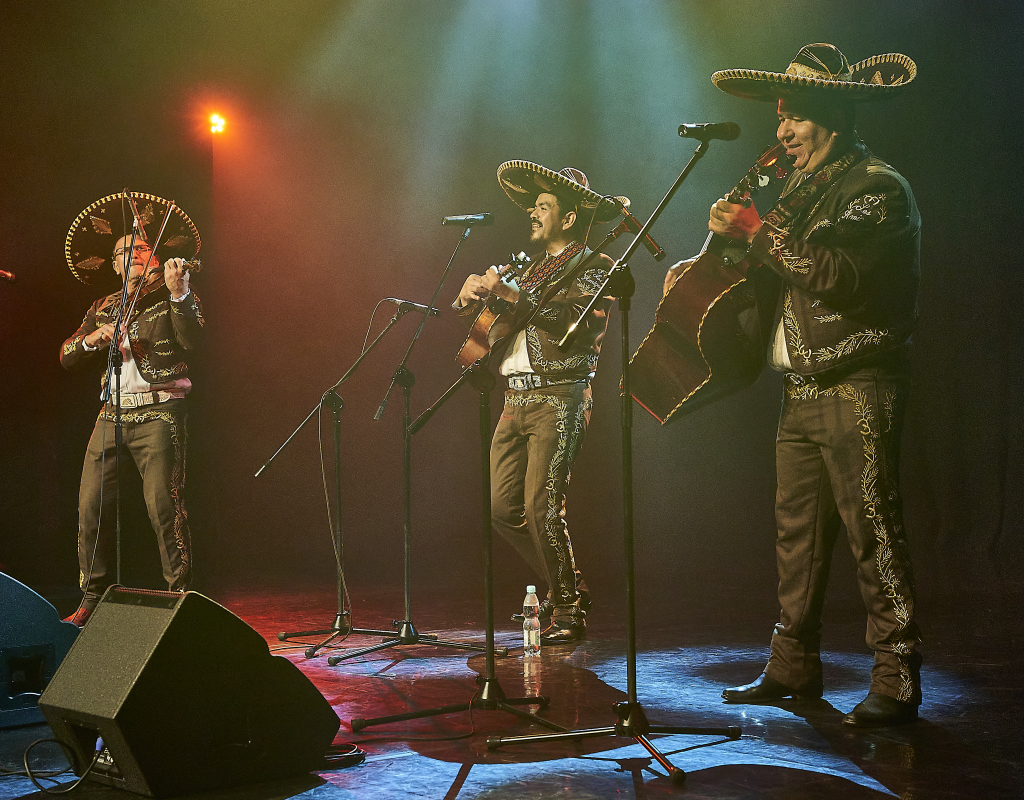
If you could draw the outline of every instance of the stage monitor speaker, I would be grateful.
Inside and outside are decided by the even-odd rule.
[[[263,638],[231,612],[199,593],[174,594],[113,586],[106,593],[40,699],[39,706],[57,738],[73,749],[79,776],[100,752],[89,777],[99,782],[154,797],[193,793],[323,769],[324,759],[341,722],[318,689],[289,660],[271,655]]]
[[[0,728],[43,722],[43,717],[38,707],[38,699],[78,635],[78,627],[61,621],[55,608],[36,592],[8,575],[0,572]]]

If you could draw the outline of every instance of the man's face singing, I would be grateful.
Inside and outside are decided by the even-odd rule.
[[[540,193],[533,208],[530,209],[531,230],[530,241],[544,247],[563,238],[565,231],[570,227],[572,221],[568,214],[563,214],[556,196],[549,193]]]
[[[776,138],[786,146],[787,153],[791,158],[796,169],[806,174],[810,174],[816,171],[827,162],[838,138],[837,132],[811,119],[811,115],[820,118],[820,114],[807,104],[787,98],[781,98],[778,105],[778,114],[779,124]]]

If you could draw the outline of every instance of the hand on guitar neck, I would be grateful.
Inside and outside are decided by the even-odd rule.
[[[717,201],[710,209],[709,230],[714,234],[734,240],[744,240],[749,244],[760,229],[763,223],[749,196],[739,197],[734,193]],[[691,259],[676,264],[667,271],[664,281],[663,296],[668,294],[678,277],[692,265],[695,259]]]
[[[756,209],[750,200],[729,196],[718,200],[710,209],[709,230],[717,234],[733,239],[745,238],[747,242],[751,242],[762,226],[762,221]]]
[[[488,355],[493,344],[507,333],[510,323],[509,305],[517,301],[519,294],[513,276],[524,269],[531,261],[525,253],[510,255],[510,263],[500,267],[491,267],[482,275],[470,275],[464,284],[457,301],[459,309],[479,301],[483,304],[457,357],[457,361],[464,367],[470,367]]]
[[[459,303],[462,308],[475,301],[484,300],[493,295],[501,298],[510,303],[515,303],[518,299],[519,291],[514,282],[507,282],[505,278],[513,264],[507,264],[500,267],[491,266],[482,276],[473,274],[468,276],[459,295]]]

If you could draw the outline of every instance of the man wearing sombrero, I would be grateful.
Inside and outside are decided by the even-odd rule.
[[[134,463],[140,474],[149,518],[157,537],[164,578],[170,591],[186,591],[192,574],[192,551],[184,496],[187,441],[186,395],[191,388],[189,361],[203,341],[204,318],[199,300],[189,286],[189,261],[197,255],[200,245],[199,233],[184,211],[153,195],[133,192],[107,196],[87,207],[74,222],[66,238],[65,255],[74,275],[88,285],[101,285],[110,278],[110,268],[128,286],[126,315],[119,336],[115,328],[122,299],[121,289],[92,303],[79,329],[61,346],[60,361],[67,370],[90,366],[99,370],[107,365],[109,348],[116,339],[124,361],[120,379],[120,399],[123,430],[122,461]],[[115,509],[115,393],[105,369],[101,380],[103,404],[87,447],[80,488],[78,545],[82,604],[68,620],[84,626],[105,590],[114,582],[113,564]],[[171,209],[160,242],[154,243],[169,205]],[[137,212],[139,227],[132,248],[132,220]]]
[[[795,167],[776,206],[761,218],[756,209],[720,200],[712,207],[709,227],[716,233],[745,240],[770,364],[784,374],[784,398],[777,440],[777,555],[781,616],[772,636],[770,657],[762,675],[751,684],[724,690],[726,702],[740,703],[821,697],[824,688],[820,652],[821,616],[833,547],[844,525],[858,568],[858,580],[868,613],[867,642],[875,656],[868,696],[843,718],[848,726],[884,726],[914,721],[921,701],[919,631],[914,619],[914,591],[899,489],[899,443],[908,385],[907,349],[916,320],[920,243],[920,217],[908,181],[865,148],[854,128],[856,104],[898,94],[916,76],[916,65],[903,54],[875,56],[851,67],[842,53],[829,43],[804,46],[784,74],[736,69],[713,74],[716,87],[738,97],[777,103],[778,135]]]
[[[573,167],[556,172],[526,161],[509,161],[498,167],[498,181],[508,196],[530,215],[532,243],[543,250],[517,280],[502,279],[493,267],[483,275],[469,275],[455,304],[465,316],[474,317],[488,297],[494,294],[510,303],[509,322],[530,321],[502,353],[494,353],[507,384],[504,409],[493,436],[490,454],[492,519],[494,527],[517,551],[549,589],[542,603],[542,643],[551,644],[574,642],[586,636],[585,616],[591,599],[575,562],[565,519],[565,499],[571,468],[590,418],[592,399],[590,381],[594,378],[612,299],[602,298],[565,352],[556,346],[604,280],[613,261],[600,253],[581,274],[566,279],[590,251],[584,244],[592,223],[612,220],[629,201],[625,198],[605,198],[591,190],[586,175]]]

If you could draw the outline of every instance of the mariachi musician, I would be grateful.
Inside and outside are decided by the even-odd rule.
[[[781,617],[774,629],[768,663],[755,682],[723,691],[726,702],[746,703],[822,697],[821,615],[833,549],[843,524],[857,564],[859,584],[868,615],[867,642],[875,654],[868,695],[843,720],[850,726],[884,726],[914,721],[921,700],[919,630],[914,618],[914,590],[899,488],[899,444],[908,387],[907,349],[917,318],[916,302],[919,278],[920,216],[908,181],[864,146],[855,129],[855,104],[896,95],[917,75],[915,63],[901,54],[878,55],[852,66],[832,44],[811,44],[801,49],[784,74],[735,68],[712,76],[715,86],[738,97],[773,102],[779,115],[777,135],[794,167],[776,205],[762,217],[754,205],[720,199],[711,209],[709,229],[744,246],[768,359],[784,376],[784,397],[777,442],[777,558]],[[679,270],[672,268],[665,282],[670,288]]]
[[[115,329],[121,308],[123,288],[92,303],[79,329],[61,347],[60,360],[65,369],[107,365],[109,348],[116,339],[122,358],[119,395],[123,433],[122,458],[129,455],[140,473],[149,517],[157,538],[164,576],[170,591],[185,592],[192,574],[192,554],[185,500],[187,433],[187,395],[190,390],[189,362],[203,341],[204,318],[200,301],[188,283],[200,243],[198,231],[185,213],[168,201],[145,193],[127,192],[105,197],[85,209],[70,228],[64,251],[73,274],[88,286],[105,280],[109,267],[127,284],[126,309],[119,335]],[[80,488],[78,544],[82,604],[68,620],[84,626],[104,591],[114,582],[113,566],[116,488],[114,423],[117,394],[105,369],[101,381],[103,404],[87,447]],[[160,263],[155,248],[167,259]],[[138,220],[133,237],[131,221]]]
[[[604,281],[613,261],[599,253],[580,274],[572,274],[591,251],[585,245],[591,224],[613,220],[629,202],[627,198],[605,198],[591,190],[585,173],[571,167],[555,172],[527,161],[509,161],[498,167],[498,181],[510,199],[529,214],[531,226],[530,242],[543,250],[518,277],[492,269],[468,277],[454,305],[465,317],[483,316],[486,301],[496,296],[508,304],[506,327],[531,319],[498,353],[499,372],[507,382],[504,409],[493,436],[490,453],[492,522],[496,531],[511,544],[549,589],[541,605],[541,640],[546,644],[571,643],[585,638],[589,594],[575,561],[565,519],[565,496],[573,463],[589,421],[592,405],[590,382],[594,377],[612,299],[600,299],[565,352],[556,346]]]

